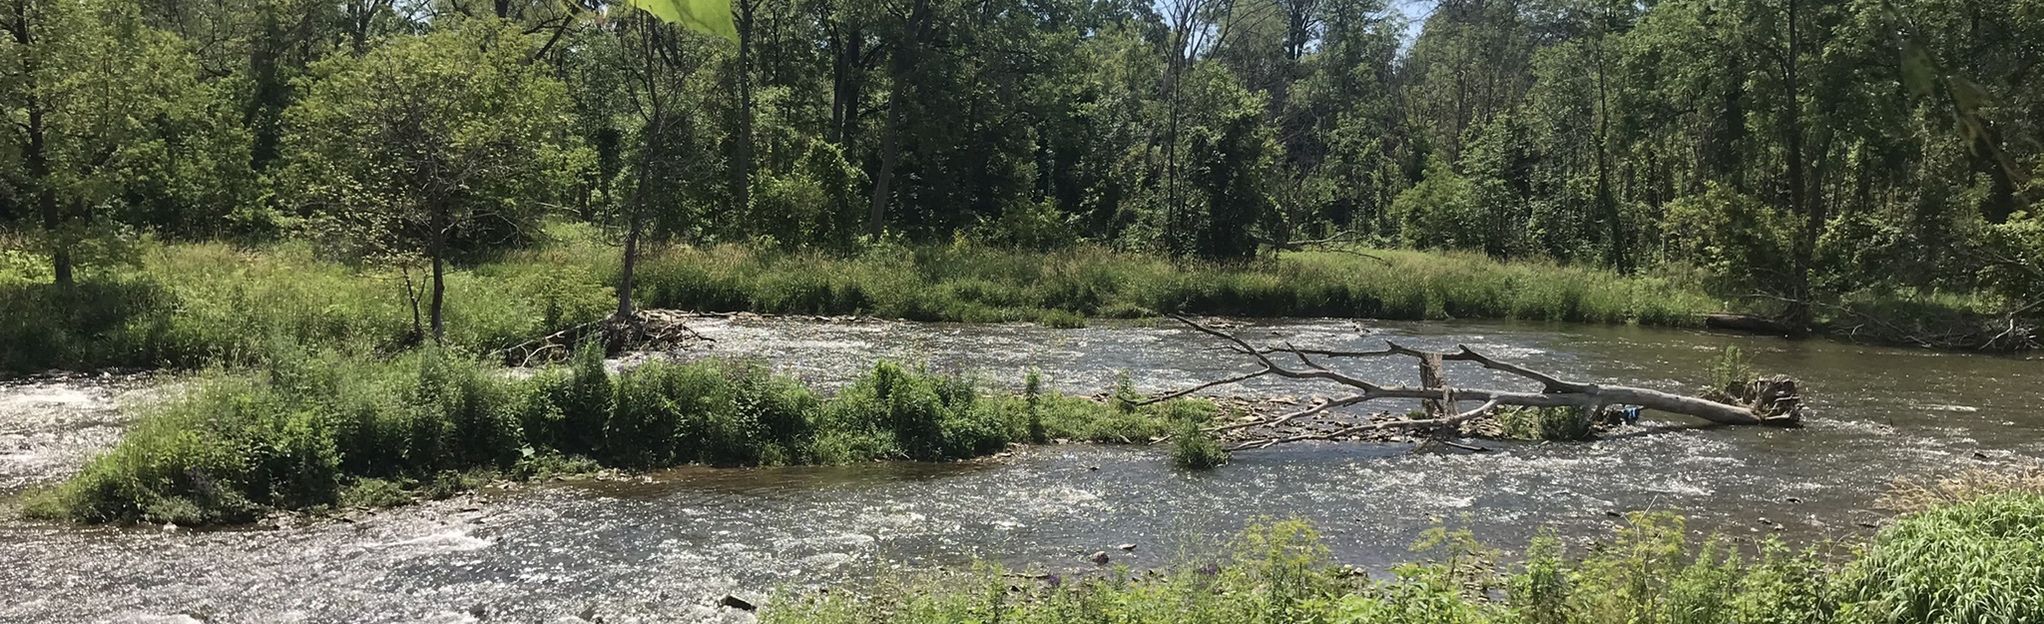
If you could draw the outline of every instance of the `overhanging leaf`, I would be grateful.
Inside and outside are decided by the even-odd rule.
[[[738,36],[733,18],[730,0],[625,0],[629,5],[646,11],[666,22],[736,42]]]

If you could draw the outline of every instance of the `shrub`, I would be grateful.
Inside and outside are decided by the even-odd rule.
[[[1038,444],[1047,443],[1050,439],[1043,420],[1044,403],[1043,388],[1043,377],[1038,370],[1032,369],[1026,374],[1024,396],[1026,404],[1028,441]]]
[[[1498,427],[1500,436],[1509,439],[1544,441],[1583,441],[1594,437],[1594,422],[1588,410],[1576,407],[1546,407],[1500,406],[1494,409],[1493,419]]]
[[[1227,461],[1228,455],[1214,438],[1193,422],[1183,422],[1178,427],[1173,437],[1172,455],[1173,463],[1182,468],[1193,470],[1206,470],[1218,467]]]
[[[372,478],[360,480],[342,490],[339,500],[340,506],[364,508],[392,507],[409,503],[412,499],[411,493],[400,483],[389,480]]]

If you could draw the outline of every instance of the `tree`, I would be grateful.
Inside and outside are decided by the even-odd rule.
[[[15,197],[26,200],[38,244],[49,254],[55,282],[67,286],[75,281],[74,266],[94,242],[105,240],[118,224],[111,221],[131,198],[153,194],[143,185],[158,184],[155,194],[177,202],[181,193],[204,185],[186,183],[222,158],[231,163],[246,150],[236,136],[217,126],[216,94],[199,83],[197,63],[174,36],[143,24],[134,5],[118,2],[55,0],[7,0],[0,10],[0,106],[12,122],[6,131],[7,153],[15,159],[7,181]],[[196,192],[181,199],[197,202]]]
[[[1166,123],[1162,139],[1164,143],[1164,236],[1166,248],[1176,255],[1192,251],[1184,231],[1184,223],[1189,217],[1180,185],[1184,167],[1181,155],[1181,137],[1186,115],[1184,83],[1197,63],[1227,43],[1230,30],[1236,23],[1233,18],[1238,0],[1168,0],[1159,4],[1167,31],[1165,46],[1166,63],[1160,91],[1166,107]]]
[[[885,234],[895,172],[901,156],[903,126],[908,123],[907,110],[914,78],[920,56],[933,27],[937,0],[905,0],[906,5],[898,10],[892,25],[898,29],[893,39],[894,49],[889,56],[888,71],[890,86],[887,109],[881,130],[878,161],[872,175],[873,182],[869,208],[870,233],[876,240]]]
[[[431,264],[429,307],[431,336],[443,339],[446,262],[467,253],[513,244],[533,237],[543,203],[565,190],[573,159],[584,157],[569,139],[568,103],[563,86],[527,60],[531,50],[518,33],[493,20],[476,20],[453,29],[384,44],[359,57],[336,56],[316,64],[302,100],[286,112],[288,173],[287,193],[341,243],[368,257],[399,259],[421,257]]]

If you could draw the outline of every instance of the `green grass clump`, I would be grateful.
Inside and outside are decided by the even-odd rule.
[[[1851,612],[1872,621],[1942,624],[2044,621],[2044,497],[2026,492],[1987,496],[1967,502],[1938,507],[1906,517],[1883,530],[1861,558],[1845,570],[1842,598],[1852,601]]]
[[[1548,407],[1500,406],[1494,409],[1493,416],[1500,437],[1511,439],[1538,441],[1584,441],[1594,437],[1594,421],[1587,409],[1575,407]]]
[[[1124,569],[1105,574],[1053,575],[1048,582],[1018,586],[1001,569],[980,567],[974,573],[890,581],[868,593],[838,592],[794,598],[765,610],[761,621],[771,624],[960,624],[970,622],[1087,622],[1199,624],[1270,623],[1471,624],[2022,624],[2044,618],[2044,558],[2038,549],[2044,529],[2044,497],[2007,495],[1954,504],[1906,517],[1879,533],[1857,558],[1843,563],[1816,552],[1791,550],[1770,539],[1741,545],[1719,538],[1692,540],[1679,516],[1639,513],[1606,541],[1572,555],[1553,536],[1538,538],[1511,564],[1464,533],[1434,529],[1416,547],[1422,559],[1395,567],[1391,578],[1358,577],[1335,565],[1309,526],[1295,521],[1253,525],[1220,556],[1182,563],[1154,576],[1132,578]]]
[[[145,520],[186,524],[239,523],[271,510],[400,503],[419,495],[442,496],[491,478],[536,478],[606,467],[645,469],[683,464],[736,465],[839,463],[891,458],[942,461],[985,456],[1014,443],[1053,438],[1142,442],[1179,421],[1213,414],[1203,403],[1175,402],[1137,410],[1113,408],[1098,402],[1039,391],[1023,397],[990,396],[964,379],[881,361],[861,380],[830,399],[753,361],[651,362],[621,373],[610,373],[594,346],[579,350],[571,362],[521,379],[453,351],[427,348],[388,359],[277,348],[249,372],[207,372],[189,396],[169,402],[139,422],[120,445],[29,506],[32,515],[95,522]]]
[[[1186,422],[1178,427],[1172,441],[1172,458],[1175,465],[1190,470],[1210,470],[1227,462],[1228,454],[1214,437],[1202,430],[1196,423]]]

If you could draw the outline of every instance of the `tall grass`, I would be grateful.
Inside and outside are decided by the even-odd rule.
[[[104,267],[71,289],[38,282],[0,280],[0,371],[121,367],[199,367],[213,363],[240,365],[259,361],[273,345],[285,344],[358,351],[393,351],[416,340],[403,271],[386,268],[354,268],[323,258],[307,243],[287,243],[259,249],[244,249],[218,243],[178,244],[142,244],[134,266]],[[567,244],[513,254],[472,270],[457,270],[448,277],[449,341],[478,350],[500,348],[600,317],[613,306],[612,292],[597,276],[608,269],[582,262],[587,253]],[[414,288],[423,288],[423,276],[413,271]]]
[[[1683,325],[1716,306],[1701,291],[1671,281],[1535,262],[1502,263],[1471,254],[1373,251],[1381,260],[1337,252],[1289,253],[1275,259],[1236,265],[1189,263],[1086,246],[1051,252],[1028,252],[961,244],[923,247],[878,247],[852,257],[734,245],[662,248],[644,258],[635,295],[644,306],[719,311],[870,315],[932,321],[1034,321],[1058,327],[1080,327],[1088,317],[1135,317],[1167,312],[1256,316],[1344,316],[1395,319],[1518,319]],[[342,265],[302,241],[247,248],[218,243],[168,244],[139,243],[132,265],[94,267],[74,289],[44,284],[33,263],[0,263],[0,371],[248,364],[276,343],[364,352],[394,352],[417,341],[411,298],[424,288],[424,275],[385,265]],[[476,351],[497,349],[602,317],[612,307],[618,262],[612,247],[587,227],[556,225],[538,246],[453,271],[448,280],[448,342]]]
[[[143,520],[199,524],[244,521],[271,510],[313,508],[349,501],[392,501],[397,490],[445,488],[472,472],[517,477],[593,465],[641,469],[692,463],[719,465],[841,463],[888,458],[941,461],[983,456],[1037,436],[1106,441],[1153,438],[1180,422],[1212,418],[1210,403],[1187,402],[1123,411],[1086,399],[1041,393],[1032,398],[989,395],[962,379],[882,362],[858,383],[828,399],[755,363],[739,361],[651,362],[622,373],[608,373],[597,349],[585,348],[569,363],[520,379],[451,351],[422,348],[388,360],[278,347],[245,372],[208,372],[189,396],[172,401],[140,421],[118,446],[30,506],[34,515],[94,522]]]
[[[634,296],[642,306],[715,311],[814,314],[860,314],[928,321],[1032,321],[1056,327],[1080,327],[1089,318],[1131,318],[1166,312],[1264,317],[1325,316],[1404,320],[1505,319],[1686,326],[1726,305],[1709,296],[1695,277],[1677,273],[1632,276],[1535,260],[1501,262],[1471,253],[1376,250],[1293,252],[1240,265],[1185,262],[1085,245],[1048,252],[1019,251],[961,243],[946,246],[879,246],[851,256],[731,244],[650,250],[642,262]],[[92,267],[75,289],[50,286],[36,259],[15,252],[0,256],[0,372],[128,366],[199,367],[210,363],[247,364],[273,344],[389,353],[416,341],[406,277],[423,289],[423,275],[386,266],[350,266],[333,261],[302,241],[246,249],[219,243],[167,244],[139,243],[133,265]],[[447,299],[449,342],[475,351],[497,349],[603,317],[612,308],[618,265],[615,247],[586,226],[555,224],[540,245],[452,271]],[[1977,317],[1980,299],[1923,298],[1905,293],[1856,298],[1850,309],[1891,308]]]
[[[795,597],[766,611],[767,624],[921,624],[1089,622],[1203,624],[1271,623],[1464,624],[2016,624],[2044,621],[2044,497],[2009,494],[1958,503],[1905,517],[1886,529],[1845,564],[1816,553],[1793,551],[1771,540],[1740,546],[1721,539],[1692,540],[1679,517],[1638,514],[1606,542],[1573,554],[1552,537],[1536,539],[1514,564],[1503,564],[1495,552],[1461,533],[1436,530],[1420,543],[1422,560],[1396,567],[1391,578],[1358,577],[1334,565],[1312,528],[1298,522],[1267,523],[1247,530],[1224,554],[1205,561],[1189,561],[1156,576],[1132,578],[1126,569],[1020,584],[997,568],[982,568],[971,574],[890,581],[869,591]]]
[[[1086,246],[1048,253],[1011,251],[964,244],[945,247],[880,248],[852,258],[731,246],[669,249],[647,260],[638,297],[653,306],[729,311],[829,314],[861,313],[918,320],[988,321],[1043,320],[1069,325],[1072,316],[1125,317],[1164,311],[1252,316],[1344,316],[1395,319],[1515,319],[1684,325],[1718,305],[1699,290],[1654,277],[1624,277],[1610,272],[1534,262],[1500,263],[1475,254],[1371,251],[1379,259],[1338,252],[1289,253],[1274,260],[1234,265],[1171,262],[1160,258]]]

